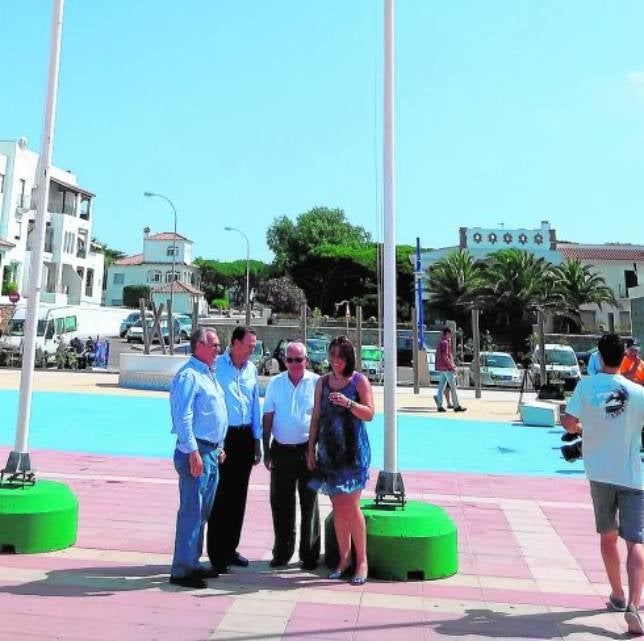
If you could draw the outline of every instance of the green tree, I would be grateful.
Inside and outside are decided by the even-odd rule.
[[[312,250],[323,245],[361,246],[371,241],[370,235],[363,227],[351,225],[342,209],[331,209],[324,207],[317,207],[299,215],[294,223],[290,218],[283,216],[276,219],[267,230],[267,244],[275,256],[274,264],[277,269],[283,272],[291,272]]]
[[[560,314],[573,323],[575,329],[583,330],[583,324],[581,320],[580,309],[582,305],[594,303],[601,309],[604,304],[619,307],[613,291],[606,283],[603,277],[594,272],[591,265],[583,265],[578,258],[568,260],[552,269],[555,291],[560,297],[561,301]]]
[[[201,279],[201,288],[207,300],[226,298],[229,290],[233,289],[233,297],[239,306],[243,303],[245,298],[246,276],[246,259],[229,262],[200,258],[195,259],[194,264],[200,269]],[[260,261],[250,260],[249,264],[250,284],[251,288],[256,289],[259,283],[271,274],[272,270],[270,266]]]
[[[466,250],[458,250],[452,252],[428,269],[429,289],[431,300],[431,307],[437,311],[444,320],[455,320],[460,327],[468,327],[470,323],[470,310],[477,298],[486,283],[483,265],[478,261]]]
[[[532,325],[536,320],[535,312],[537,308],[556,310],[561,308],[561,296],[555,291],[552,265],[542,257],[538,258],[529,251],[515,249],[502,249],[490,255],[486,261],[485,277],[486,284],[478,298],[486,306],[486,313],[493,321],[494,331],[508,338],[516,352],[525,350],[527,340],[531,333]]]

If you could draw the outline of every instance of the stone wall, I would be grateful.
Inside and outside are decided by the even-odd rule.
[[[12,318],[15,310],[15,306],[11,304],[7,305],[0,305],[0,332],[4,332],[7,326],[8,321]]]

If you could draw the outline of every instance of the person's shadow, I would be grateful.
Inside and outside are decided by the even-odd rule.
[[[574,619],[607,613],[607,609],[595,610],[571,610],[563,612],[551,612],[531,614],[513,614],[505,612],[497,612],[488,608],[467,609],[465,614],[461,619],[435,620],[430,623],[436,633],[451,638],[465,637],[469,634],[494,638],[557,639],[574,634],[586,639],[590,633],[600,638],[622,639],[633,638],[627,632],[617,633],[607,630],[603,627],[572,621]]]
[[[20,595],[73,597],[86,596],[109,596],[116,593],[141,590],[158,589],[165,591],[184,591],[186,589],[169,584],[170,567],[166,565],[141,565],[137,566],[98,567],[51,570],[41,579],[16,585],[0,586],[0,594],[5,593]],[[270,570],[267,561],[255,561],[246,569],[222,575],[218,578],[208,580],[209,587],[216,589],[216,593],[195,590],[195,594],[206,596],[225,594],[231,596],[253,593],[263,589],[284,590],[292,590],[308,585],[329,583],[318,574],[303,574],[299,571],[289,574],[291,570],[295,570],[297,566],[287,567],[280,574]]]

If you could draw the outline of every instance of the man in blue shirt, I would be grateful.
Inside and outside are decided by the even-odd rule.
[[[175,546],[170,579],[170,583],[185,587],[199,589],[208,587],[204,579],[218,576],[217,572],[200,564],[199,559],[203,549],[204,528],[212,509],[218,480],[218,465],[226,459],[222,447],[228,426],[226,408],[223,392],[214,375],[214,365],[220,350],[220,343],[216,332],[199,328],[191,336],[192,357],[178,372],[172,382],[170,393],[172,431],[178,437],[173,461],[179,477],[179,506],[176,529]]]
[[[256,333],[251,327],[237,326],[232,332],[230,349],[218,360],[216,377],[224,392],[229,427],[225,441],[226,461],[220,468],[220,480],[209,522],[207,537],[208,555],[215,570],[222,573],[227,572],[229,565],[247,566],[249,561],[236,551],[239,544],[245,511],[250,474],[253,466],[261,460],[261,448],[260,441],[262,434],[257,374],[255,366],[249,359],[254,351],[256,343]]]

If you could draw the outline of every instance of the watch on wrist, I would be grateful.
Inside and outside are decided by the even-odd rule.
[[[353,402],[351,399],[348,399],[347,405],[347,409],[349,409],[350,410],[353,406],[354,403]]]

